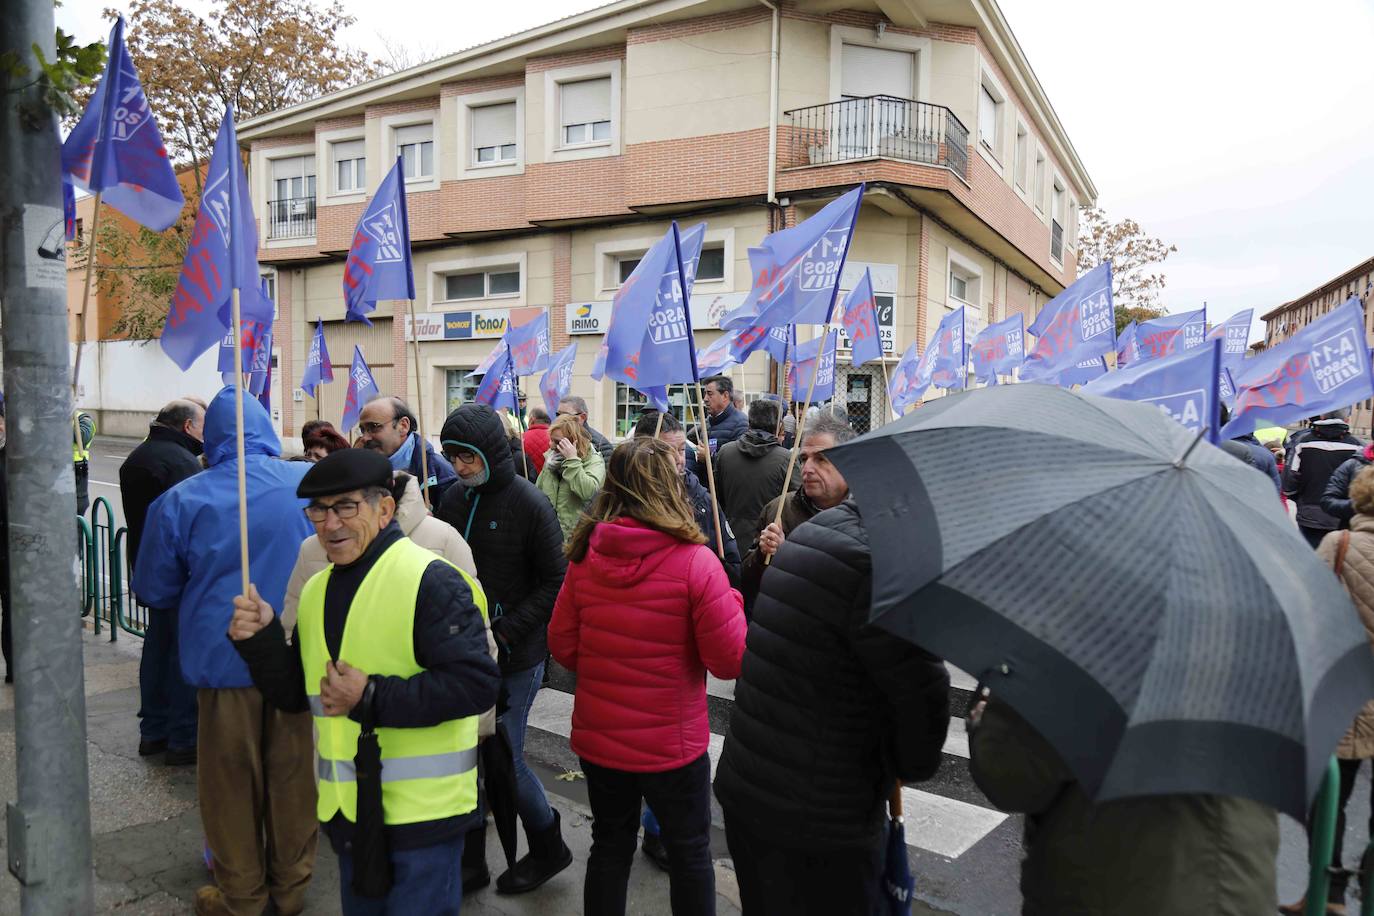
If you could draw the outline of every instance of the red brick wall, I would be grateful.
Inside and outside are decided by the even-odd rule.
[[[552,220],[584,217],[627,214],[626,187],[624,176],[625,156],[608,157],[561,162],[532,164],[526,166],[526,220]]]
[[[623,59],[625,55],[625,45],[610,45],[601,47],[554,55],[529,58],[526,63],[526,73],[536,73],[558,68],[615,59]]]
[[[928,218],[922,214],[920,218],[920,237],[918,253],[916,326],[916,337],[914,342],[918,344],[918,349],[925,345],[928,313],[930,232]]]
[[[441,98],[449,98],[472,93],[498,89],[525,86],[525,78],[523,73],[512,74],[481,78],[442,84],[441,89]]]
[[[626,150],[626,180],[625,199],[630,207],[670,202],[706,200],[764,194],[767,187],[767,127],[749,131],[704,136],[687,139],[658,141],[629,145]]]
[[[322,132],[342,129],[363,127],[365,123],[364,115],[353,115],[339,118],[322,120],[317,123],[316,128],[317,132]]]
[[[758,22],[771,20],[771,11],[761,5],[753,8],[724,14],[632,28],[627,33],[627,45],[687,38],[693,36],[741,28]],[[763,52],[767,53],[768,49],[764,47]]]

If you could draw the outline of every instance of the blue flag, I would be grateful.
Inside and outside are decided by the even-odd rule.
[[[503,344],[498,347],[496,358],[485,373],[473,398],[474,402],[487,404],[494,409],[506,408],[515,411],[519,411],[516,389],[509,348]]]
[[[1117,368],[1122,368],[1140,360],[1140,356],[1136,338],[1137,328],[1137,323],[1133,320],[1118,334],[1116,350],[1116,362]]]
[[[865,186],[862,184],[829,204],[797,226],[769,234],[760,247],[749,249],[752,285],[746,301],[722,318],[721,327],[727,329],[755,326],[776,327],[794,324],[828,324],[834,309],[839,280],[853,234]]]
[[[737,363],[743,364],[753,352],[762,349],[780,364],[788,361],[795,346],[795,325],[779,326],[780,327],[750,326],[728,331],[731,341],[729,353],[732,360]]]
[[[311,342],[304,373],[300,386],[309,396],[315,397],[318,384],[333,382],[332,367],[325,340],[322,324],[322,318],[317,318],[317,326]]]
[[[1020,372],[1021,381],[1046,380],[1093,357],[1115,352],[1116,344],[1112,291],[1111,263],[1108,261],[1086,273],[1043,307],[1029,331],[1037,336],[1037,340]]]
[[[1223,340],[1222,361],[1224,367],[1235,368],[1245,359],[1248,349],[1250,329],[1254,309],[1245,309],[1237,312],[1212,328],[1207,336],[1209,340],[1215,338]]]
[[[1020,312],[1002,321],[984,328],[974,339],[969,350],[976,380],[985,384],[997,384],[997,374],[1011,375],[1024,361],[1024,317]]]
[[[271,414],[271,389],[273,369],[270,358],[270,346],[269,349],[269,357],[265,374],[264,373],[262,384],[258,394],[259,401],[270,416]]]
[[[252,393],[259,394],[270,365],[273,330],[272,322],[255,319],[246,319],[241,322],[241,373],[251,376],[249,386]],[[234,383],[234,343],[232,331],[227,331],[220,343],[216,365],[226,386]],[[265,279],[261,283],[263,297],[267,297],[267,283]]]
[[[968,352],[966,341],[966,307],[960,306],[941,320],[933,343],[936,347],[936,353],[931,368],[931,381],[937,387],[944,388],[965,387]]]
[[[77,241],[77,220],[74,189],[68,176],[64,174],[62,183],[64,220],[65,224],[65,236],[68,241]]]
[[[343,289],[347,309],[346,319],[372,325],[367,315],[375,310],[377,301],[387,299],[413,300],[415,296],[405,191],[401,160],[398,155],[396,163],[381,183],[357,225],[344,268]]]
[[[645,389],[636,389],[648,400],[648,406],[660,412],[668,412],[669,408],[669,404],[666,386],[651,386]]]
[[[647,252],[614,296],[610,324],[592,372],[594,379],[610,376],[642,391],[648,388],[698,380],[694,344],[679,251],[679,231],[675,221],[666,234]]]
[[[851,344],[851,365],[860,366],[869,361],[882,358],[882,349],[870,270],[865,268],[863,276],[846,298],[843,306],[841,320]]]
[[[64,142],[61,155],[63,172],[78,186],[92,193],[102,192],[102,200],[141,225],[158,232],[168,229],[179,218],[185,199],[124,42],[124,19],[119,17],[110,34],[106,70],[79,122]]]
[[[1034,381],[1053,384],[1066,388],[1070,388],[1074,385],[1084,385],[1109,372],[1104,357],[1095,357],[1080,362],[1064,370],[1057,375]]]
[[[551,417],[556,415],[559,402],[571,392],[572,380],[577,348],[576,341],[574,341],[552,358],[540,381],[540,391],[548,412]]]
[[[1220,363],[1220,342],[1181,351],[1171,356],[1147,360],[1130,367],[1106,374],[1084,385],[1082,393],[1151,404],[1192,432],[1207,431],[1208,440],[1214,444],[1218,442],[1220,400],[1218,394]]]
[[[731,352],[731,347],[735,343],[737,332],[726,332],[706,347],[697,351],[697,360],[698,370],[702,375],[718,373],[736,362]]]
[[[231,290],[239,288],[242,321],[272,321],[272,303],[261,294],[258,282],[256,221],[241,167],[231,108],[227,107],[208,167],[200,205],[180,275],[160,341],[163,351],[184,371],[205,351],[219,343],[231,325]]]
[[[900,417],[909,405],[919,400],[929,386],[928,376],[924,385],[919,385],[921,354],[916,343],[912,343],[895,366],[888,388],[889,403],[895,415]]]
[[[1374,395],[1369,348],[1365,340],[1363,307],[1356,296],[1309,325],[1285,341],[1242,363],[1242,367],[1232,372],[1236,388],[1236,400],[1231,421],[1222,429],[1222,438],[1233,438],[1252,431],[1263,422],[1276,425],[1351,405]]]
[[[353,358],[345,400],[341,431],[346,436],[350,435],[352,430],[356,425],[362,409],[368,401],[379,395],[380,391],[359,347],[355,345]]]
[[[508,322],[504,337],[511,354],[513,371],[516,376],[528,376],[546,370],[550,364],[551,349],[549,329],[549,319],[547,309],[533,320],[519,326],[515,326]]]
[[[1218,385],[1218,393],[1220,401],[1229,408],[1233,407],[1236,395],[1235,384],[1230,370],[1223,366],[1219,372]]]
[[[795,359],[790,366],[787,380],[793,402],[798,403],[819,403],[831,400],[834,396],[835,360],[838,333],[836,329],[827,329],[822,348],[822,338],[818,337],[798,345]]]
[[[1135,336],[1136,345],[1140,360],[1156,359],[1201,346],[1207,337],[1206,320],[1206,308],[1196,311],[1165,316],[1138,323]]]
[[[687,297],[690,298],[704,243],[704,237],[706,229],[706,222],[701,222],[690,228],[679,233],[679,241],[682,269]]]

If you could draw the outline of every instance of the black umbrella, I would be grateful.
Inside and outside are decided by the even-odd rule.
[[[356,818],[352,849],[353,867],[352,886],[355,893],[366,898],[385,898],[392,886],[392,872],[385,827],[381,780],[383,767],[379,742],[374,729],[371,698],[372,687],[369,683],[362,702],[361,733],[357,741],[354,763],[356,786]]]
[[[1303,819],[1338,740],[1374,687],[1374,657],[1345,590],[1298,535],[1267,478],[1197,438],[1151,405],[1099,398],[1031,383],[978,390],[931,402],[901,420],[827,453],[844,474],[863,514],[874,557],[872,618],[877,624],[954,662],[985,682],[1052,743],[1092,798],[1102,799],[1169,793],[1223,794],[1252,798]]]
[[[517,793],[512,746],[506,733],[503,717],[498,722],[494,734],[483,740],[479,749],[486,803],[491,812],[508,866],[514,865],[517,855]]]

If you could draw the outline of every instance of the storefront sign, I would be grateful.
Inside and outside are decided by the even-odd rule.
[[[503,337],[509,322],[514,321],[517,327],[539,316],[544,310],[536,307],[508,309],[491,309],[422,314],[416,316],[415,323],[419,333],[414,335],[408,315],[405,324],[407,342],[417,338],[421,341],[465,339],[491,339]]]
[[[694,294],[689,302],[693,330],[718,329],[720,320],[726,312],[740,305],[748,292],[711,294]],[[612,304],[609,300],[567,304],[565,311],[566,330],[569,335],[605,334],[609,326]]]

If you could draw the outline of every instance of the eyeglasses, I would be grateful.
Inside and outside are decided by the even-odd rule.
[[[326,505],[311,504],[304,508],[304,512],[311,523],[320,523],[325,521],[331,510],[339,520],[345,520],[353,518],[358,515],[361,502],[352,500],[341,500],[332,504]]]
[[[463,449],[455,451],[445,451],[445,457],[452,463],[460,463],[467,464],[476,462],[479,456],[474,451]]]
[[[360,423],[359,426],[362,432],[367,435],[375,435],[387,426],[389,422],[368,422],[364,423]],[[394,418],[389,424],[393,426],[398,422],[399,418]]]
[[[557,411],[555,415],[559,417],[572,416],[579,416],[579,413],[575,411]]]

